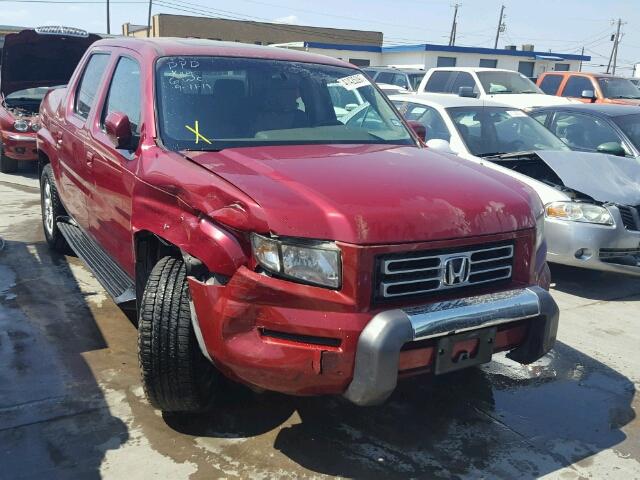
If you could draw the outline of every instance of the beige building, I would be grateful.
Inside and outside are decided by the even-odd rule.
[[[315,42],[329,44],[339,44],[362,45],[381,47],[383,39],[383,32],[354,30],[259,22],[164,14],[157,14],[152,17],[152,22],[150,36],[159,37],[191,37],[265,45],[277,43],[300,42]],[[147,37],[147,25],[137,25],[125,23],[122,28],[123,36]]]

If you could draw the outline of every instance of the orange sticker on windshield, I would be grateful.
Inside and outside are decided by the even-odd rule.
[[[195,120],[194,127],[188,126],[190,125],[185,125],[185,128],[191,132],[195,134],[195,143],[198,144],[200,139],[201,140],[202,140],[209,144],[213,143],[199,132],[199,124],[197,120]]]

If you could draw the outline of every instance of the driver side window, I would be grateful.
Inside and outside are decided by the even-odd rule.
[[[140,101],[141,97],[140,80],[140,68],[138,62],[128,57],[121,57],[118,62],[113,75],[105,104],[103,110],[101,120],[101,125],[104,126],[104,122],[109,113],[116,112],[120,112],[126,114],[130,122],[133,137],[138,137],[140,133],[141,107]]]

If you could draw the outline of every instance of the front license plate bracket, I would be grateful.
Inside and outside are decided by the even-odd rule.
[[[489,362],[492,357],[495,341],[497,331],[497,327],[491,327],[452,335],[440,338],[437,343],[435,366],[434,373],[438,375]],[[462,341],[478,340],[477,348],[474,356],[470,356],[471,352],[461,352],[453,359],[453,353],[456,345]]]

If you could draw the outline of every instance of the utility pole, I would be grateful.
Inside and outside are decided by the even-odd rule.
[[[618,49],[621,36],[621,27],[623,24],[622,20],[619,18],[617,22],[617,28],[616,33],[613,39],[614,44],[613,45],[612,50],[607,68],[606,73],[611,73],[615,75],[616,67],[617,63]]]
[[[106,14],[107,30],[107,34],[110,34],[110,4],[109,0],[106,0]]]
[[[497,49],[498,45],[499,37],[500,33],[504,31],[505,27],[503,23],[504,11],[505,7],[503,4],[501,7],[499,21],[496,34],[494,46],[494,49]]]
[[[583,65],[583,61],[581,58],[579,66],[579,72],[583,71],[582,70]],[[581,52],[581,57],[585,56],[584,55],[585,48],[583,45]]]
[[[147,31],[147,37],[150,37],[151,35],[151,25],[152,5],[152,0],[149,0],[148,11]]]
[[[449,46],[454,46],[455,44],[455,40],[457,29],[457,15],[460,4],[456,3],[454,6],[454,13],[449,40]]]

